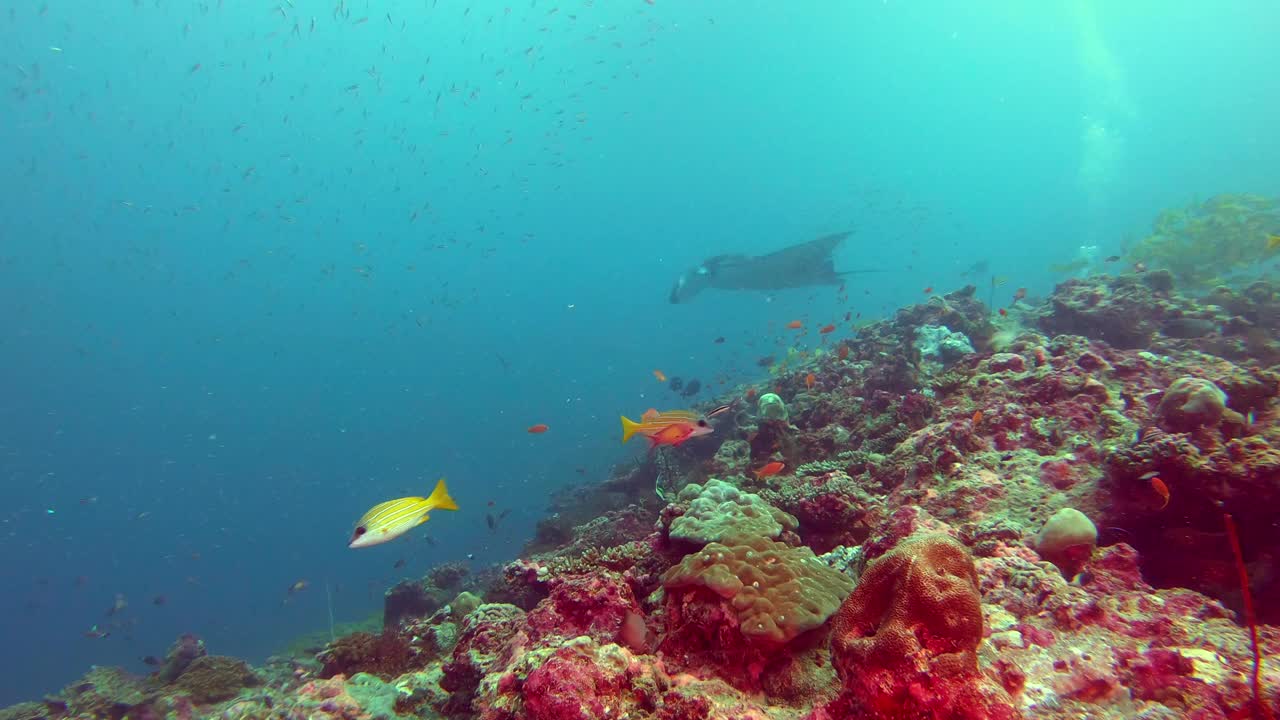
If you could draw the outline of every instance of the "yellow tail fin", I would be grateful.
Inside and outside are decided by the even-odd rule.
[[[445,482],[445,478],[442,477],[438,482],[435,488],[427,500],[428,505],[433,509],[449,510],[455,511],[459,509],[456,503],[449,495]]]
[[[640,426],[640,424],[631,420],[625,416],[621,416],[622,430],[622,443],[624,444],[628,442]]]

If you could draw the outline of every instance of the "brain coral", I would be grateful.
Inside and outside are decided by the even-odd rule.
[[[978,668],[976,650],[983,636],[983,618],[974,563],[968,549],[946,536],[934,535],[909,538],[867,566],[857,587],[832,619],[831,649],[833,663],[847,691],[840,711],[859,717],[900,717],[883,711],[903,712],[902,717],[959,718],[1009,718],[1018,716],[1000,689],[984,683]]]
[[[677,502],[689,504],[686,512],[672,521],[669,533],[670,538],[704,545],[709,542],[732,543],[757,538],[776,538],[785,530],[794,530],[798,525],[795,517],[771,506],[756,494],[741,491],[735,485],[711,478],[704,486],[690,484],[681,490]]]
[[[784,644],[802,633],[822,626],[853,588],[853,581],[819,561],[808,547],[792,548],[765,538],[756,537],[733,545],[710,543],[700,551],[687,556],[663,575],[663,584],[669,590],[688,588],[704,588],[729,601],[737,615],[739,631],[746,636]]]
[[[983,623],[975,568],[967,549],[945,536],[926,536],[907,539],[868,566],[855,592],[848,598],[833,623],[833,647],[846,659],[860,662],[905,661],[915,652],[925,651],[932,656],[956,655],[956,665],[976,667],[972,653],[981,640]]]

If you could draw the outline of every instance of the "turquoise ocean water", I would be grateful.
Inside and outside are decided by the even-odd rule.
[[[376,613],[385,586],[444,561],[468,561],[476,570],[514,556],[558,487],[599,478],[642,449],[618,444],[617,415],[682,404],[652,373],[701,380],[702,400],[763,373],[756,358],[776,353],[783,324],[859,313],[866,320],[994,273],[1039,294],[1064,277],[1049,270],[1088,251],[1105,257],[1146,232],[1159,209],[1222,192],[1280,193],[1280,75],[1275,72],[1280,10],[1273,2],[612,2],[338,1],[43,1],[0,5],[0,313],[0,646],[6,650],[0,705],[53,691],[92,664],[122,664],[139,671],[179,633],[198,632],[213,651],[258,660],[327,622],[326,583],[339,621]],[[846,303],[830,287],[766,294],[708,293],[680,306],[666,301],[674,277],[712,254],[762,252],[842,229],[856,232],[836,254],[837,268],[878,270],[851,280]],[[352,523],[374,502],[426,491],[443,474],[461,506],[397,543],[356,552],[345,547]],[[511,510],[493,531],[483,516]]]

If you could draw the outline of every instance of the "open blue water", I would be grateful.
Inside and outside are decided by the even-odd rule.
[[[1159,209],[1222,192],[1280,192],[1280,73],[1274,72],[1280,12],[1274,2],[830,3],[615,1],[284,0],[280,2],[17,0],[0,5],[0,399],[0,646],[6,649],[0,704],[36,697],[74,679],[91,664],[141,665],[183,631],[203,635],[212,651],[260,660],[299,634],[326,627],[326,581],[340,621],[375,613],[386,585],[440,562],[471,559],[476,569],[514,556],[557,487],[598,478],[642,448],[618,445],[617,415],[682,404],[652,377],[654,368],[720,389],[759,375],[756,357],[782,352],[779,328],[793,318],[822,323],[853,311],[868,320],[969,281],[960,274],[982,259],[1009,284],[1042,294],[1063,277],[1048,270],[1093,244],[1104,257],[1145,232]],[[836,255],[838,268],[881,270],[852,280],[846,304],[831,287],[766,294],[706,293],[685,306],[666,302],[678,273],[715,253],[759,253],[847,228],[857,232]],[[377,501],[426,491],[443,474],[461,506],[394,544],[354,552],[345,546],[353,521]],[[483,519],[493,509],[512,511],[494,533]],[[291,597],[286,589],[302,578],[312,587]],[[107,616],[119,593],[128,606]]]

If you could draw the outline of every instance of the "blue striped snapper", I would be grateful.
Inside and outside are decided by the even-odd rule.
[[[437,509],[455,511],[459,509],[454,500],[449,496],[444,479],[442,477],[429,497],[408,497],[387,501],[374,506],[359,519],[349,542],[349,548],[361,548],[388,542],[402,535],[414,527],[427,521],[430,511]]]

